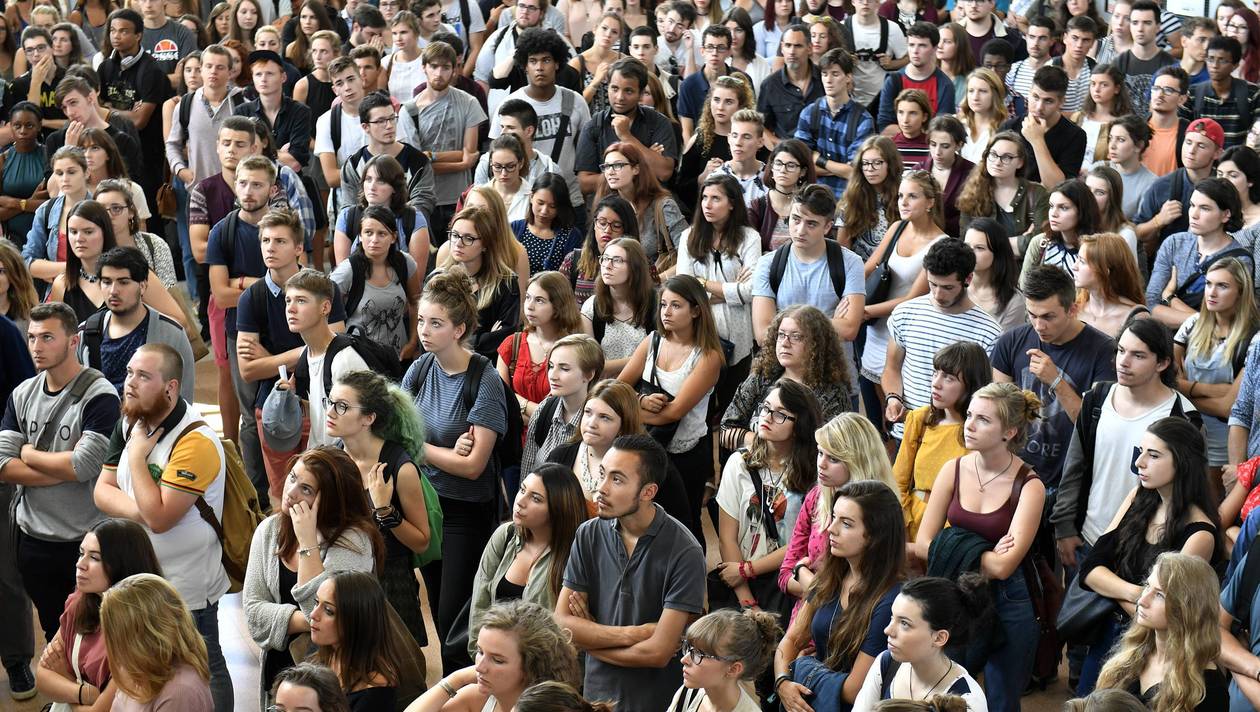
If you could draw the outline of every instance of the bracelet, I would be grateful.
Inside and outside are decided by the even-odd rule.
[[[1056,378],[1049,384],[1049,391],[1053,393],[1062,382],[1064,378],[1064,373],[1062,368],[1059,368]]]
[[[80,706],[84,704],[83,702],[82,695],[85,683],[81,681],[78,690],[78,703]]]
[[[788,674],[781,674],[776,677],[773,684],[773,690],[777,692],[778,687],[780,686],[782,682],[789,681],[793,678]]]
[[[457,692],[445,679],[439,680],[438,686],[444,691],[452,698],[456,697]]]
[[[1260,682],[1260,669],[1258,669],[1254,676],[1257,681]]]
[[[1195,386],[1197,386],[1199,382],[1190,382],[1190,383],[1187,395],[1193,398]]]
[[[751,580],[755,575],[752,569],[751,562],[745,561],[741,561],[739,564],[738,569],[740,576],[746,580]]]
[[[302,558],[308,557],[311,553],[318,550],[318,546],[314,547],[300,548],[297,553]]]
[[[384,530],[389,530],[400,526],[403,520],[401,516],[394,507],[390,507],[389,514],[375,514],[374,517],[379,529]]]
[[[739,601],[739,602],[742,609],[752,608],[758,605],[758,602],[754,599],[743,599]]]
[[[826,169],[826,165],[827,161],[826,157],[820,154],[815,161],[815,165],[819,168]]]
[[[805,563],[798,563],[793,567],[792,572],[792,576],[793,580],[799,581],[799,574],[801,569],[807,566]]]
[[[885,396],[884,402],[886,406],[890,399],[896,399],[904,405],[904,401],[903,397],[899,394],[895,393],[890,393]]]

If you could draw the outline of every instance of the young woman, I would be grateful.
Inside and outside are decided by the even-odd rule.
[[[699,209],[699,186],[723,163],[731,159],[728,137],[731,131],[732,118],[738,111],[756,107],[753,89],[745,79],[734,74],[717,78],[711,85],[695,130],[685,144],[680,162],[677,189],[679,198],[683,204]]]
[[[232,7],[229,2],[222,1],[215,4],[211,9],[208,18],[208,31],[212,43],[222,43],[229,35],[231,19],[230,11]]]
[[[416,305],[421,287],[421,277],[416,260],[399,246],[397,221],[394,214],[381,205],[369,205],[362,209],[356,246],[348,258],[337,265],[330,276],[339,287],[346,300],[347,326],[357,326],[375,342],[388,346],[404,360],[412,359],[420,352],[416,327]],[[398,318],[405,313],[406,319]]]
[[[342,440],[342,448],[354,461],[373,509],[373,516],[385,544],[385,558],[380,573],[380,584],[417,644],[423,646],[428,643],[424,620],[418,605],[419,586],[413,571],[413,557],[429,552],[432,539],[421,474],[415,462],[423,460],[424,440],[423,429],[409,395],[380,375],[369,371],[357,371],[340,375],[323,403],[326,436]]]
[[[617,378],[623,382],[640,387],[640,417],[646,426],[666,426],[673,434],[659,435],[671,461],[683,475],[691,511],[692,531],[700,538],[698,527],[705,485],[713,474],[713,456],[708,419],[711,399],[724,361],[712,311],[708,307],[708,294],[697,279],[687,274],[669,278],[662,286],[655,331],[640,343]]]
[[[992,218],[980,218],[973,221],[963,234],[964,242],[973,248],[976,258],[976,265],[968,292],[974,302],[979,305],[995,318],[1004,331],[1026,323],[1025,299],[1018,288],[1020,272],[1010,241],[1001,225]],[[1081,262],[1078,256],[1078,269]]]
[[[142,219],[134,201],[136,184],[132,181],[105,179],[98,184],[94,192],[95,199],[108,213],[113,229],[116,246],[139,248],[151,269],[168,291],[175,288],[178,281],[169,245],[162,239],[153,234],[141,230]]]
[[[468,651],[471,656],[477,655],[479,635],[488,612],[495,605],[514,600],[520,600],[536,604],[549,611],[554,610],[563,580],[564,571],[578,526],[588,518],[586,502],[580,485],[570,469],[560,464],[541,464],[528,468],[513,503],[511,520],[498,527],[481,556],[476,576],[473,582],[468,624],[469,628]]]
[[[696,37],[700,39],[703,29],[710,24],[720,23],[722,12],[722,3],[711,0],[701,0],[697,3],[694,3],[696,7],[697,17],[693,25]]]
[[[1027,440],[1029,422],[1038,416],[1041,404],[1037,396],[1010,383],[991,383],[972,394],[963,429],[964,443],[970,453],[943,465],[937,477],[912,549],[917,559],[927,561],[930,545],[947,523],[951,528],[980,535],[995,547],[980,556],[979,572],[994,583],[997,614],[1006,641],[994,649],[987,640],[978,640],[969,648],[971,668],[984,667],[985,691],[991,711],[1008,712],[1019,710],[1020,700],[1032,670],[1036,635],[1035,618],[1021,564],[1031,546],[1042,516],[1046,487],[1018,455]]]
[[[1101,33],[1093,51],[1098,64],[1104,64],[1113,62],[1121,55],[1133,47],[1133,40],[1130,29],[1129,12],[1112,12],[1106,33]],[[1132,0],[1122,3],[1131,8]]]
[[[633,207],[633,211],[638,217],[638,237],[650,262],[657,263],[660,255],[674,252],[687,225],[677,202],[644,164],[641,151],[635,144],[617,142],[605,149],[602,164],[603,177],[608,190],[616,193]],[[635,233],[627,232],[628,236],[634,237]]]
[[[399,249],[409,254],[417,265],[428,265],[430,238],[428,224],[423,212],[408,204],[409,195],[405,172],[395,157],[383,154],[368,159],[363,172],[362,185],[357,204],[343,207],[338,215],[334,235],[334,257],[338,263],[346,260],[357,246],[360,236],[355,233],[355,219],[359,218],[359,227],[361,231],[363,211],[369,206],[384,206],[395,216],[394,232],[399,236]]]
[[[318,30],[309,36],[309,50],[302,55],[308,57],[309,73],[301,78],[294,87],[293,100],[307,103],[312,113],[321,111],[325,113],[330,109],[335,98],[331,85],[331,79],[328,73],[328,65],[341,53],[341,41],[339,35],[330,28]],[[314,4],[318,4],[318,0],[308,0],[303,6],[303,13]],[[302,41],[297,39],[290,47],[290,55],[292,58],[292,47]],[[298,35],[304,35],[304,31],[299,31]],[[316,171],[317,180],[321,173]]]
[[[913,542],[926,510],[936,476],[948,462],[967,454],[962,437],[964,420],[973,394],[993,380],[990,361],[982,348],[971,342],[958,342],[939,350],[933,359],[931,403],[906,413],[905,434],[893,467],[893,472],[906,516],[908,540]]]
[[[903,165],[908,170],[915,169],[928,170],[932,165],[932,158],[929,152],[927,129],[929,120],[932,114],[928,97],[923,91],[915,89],[906,89],[898,94],[894,102],[898,131],[892,138],[901,156]]]
[[[438,266],[446,272],[459,265],[466,277],[471,277],[476,298],[477,326],[466,334],[476,352],[492,359],[505,338],[517,330],[521,316],[521,294],[515,270],[515,240],[497,229],[491,212],[481,207],[465,207],[452,218],[449,240],[438,252]]]
[[[119,6],[111,0],[80,0],[68,16],[68,21],[76,26],[81,27],[96,46],[101,47],[105,37],[106,22],[109,14]],[[7,25],[3,31],[8,32]]]
[[[240,42],[246,55],[253,51],[253,34],[262,21],[263,16],[261,7],[256,0],[233,0],[230,15],[228,38]]]
[[[977,169],[973,171],[964,185],[957,202],[960,213],[960,229],[965,231],[972,220],[978,217],[994,217],[1012,239],[1012,247],[1016,245],[1018,236],[1028,233],[1045,224],[1048,214],[1048,193],[1044,187],[1023,177],[1026,164],[1029,158],[1020,135],[1008,130],[992,136],[977,163]]]
[[[1125,688],[1155,710],[1222,710],[1228,707],[1228,684],[1216,661],[1220,648],[1219,608],[1217,604],[1220,588],[1215,570],[1199,557],[1166,551],[1156,559],[1135,603],[1137,612],[1132,623],[1100,674],[1099,688]]]
[[[1248,7],[1236,8],[1233,15],[1220,27],[1222,35],[1236,39],[1243,48],[1243,60],[1233,72],[1234,76],[1253,83],[1260,80],[1260,17]]]
[[[811,59],[815,66],[819,65],[822,55],[834,48],[843,48],[844,44],[839,24],[835,18],[828,16],[814,19],[809,25],[809,35]]]
[[[314,663],[303,662],[283,671],[278,675],[271,693],[277,712],[350,712],[350,707],[336,674],[328,668]]]
[[[1078,257],[1081,235],[1094,234],[1099,228],[1100,218],[1096,199],[1084,181],[1078,178],[1062,181],[1051,193],[1048,200],[1048,219],[1043,232],[1033,236],[1022,251],[1024,255],[1021,275],[1026,274],[1036,266],[1044,264],[1054,266],[1073,276]]]
[[[489,185],[474,185],[468,189],[460,208],[477,207],[489,212],[493,233],[504,238],[505,244],[509,245],[515,257],[514,270],[517,277],[519,294],[524,294],[528,286],[529,272],[528,258],[524,246],[518,243],[514,238],[507,215],[507,207],[499,193]],[[437,259],[440,264],[443,259],[443,249],[449,250],[451,245],[444,245],[439,248]]]
[[[774,660],[775,690],[787,710],[807,710],[804,694],[812,693],[811,700],[827,700],[829,709],[845,709],[853,703],[876,657],[888,647],[884,632],[891,620],[891,607],[900,590],[905,560],[905,533],[900,504],[894,491],[882,481],[851,481],[836,490],[828,532],[829,556],[823,556],[820,569],[806,587],[803,605],[778,646]],[[799,656],[813,642],[814,654]]]
[[[69,247],[64,270],[53,282],[48,297],[49,301],[63,301],[72,307],[80,320],[85,320],[104,305],[107,295],[105,289],[100,285],[97,263],[101,255],[117,246],[114,236],[110,217],[101,204],[92,199],[78,204],[70,211],[68,223],[68,237]],[[185,313],[162,284],[159,277],[150,270],[148,276],[148,283],[142,295],[144,303],[183,324],[186,319]]]
[[[644,338],[654,327],[657,308],[655,286],[650,266],[639,242],[632,238],[620,238],[605,246],[603,255],[599,257],[599,272],[595,282],[594,294],[583,303],[581,309],[582,331],[593,337],[600,345],[605,357],[602,373],[603,377],[616,377]]]
[[[285,57],[303,73],[314,72],[316,68],[312,61],[313,37],[316,33],[323,30],[332,31],[334,27],[325,5],[319,0],[309,0],[302,5],[293,39],[285,49]],[[295,98],[297,90],[295,86]]]
[[[524,247],[528,258],[530,275],[546,270],[559,270],[566,255],[581,245],[582,237],[576,226],[576,218],[567,183],[563,177],[556,173],[545,173],[534,181],[525,210],[525,217],[511,222],[512,232]]]
[[[11,242],[0,237],[0,315],[10,318],[25,335],[29,321],[30,310],[39,304],[39,298],[29,272],[18,248]]]
[[[936,51],[936,55],[940,68],[954,84],[956,105],[961,109],[965,106],[967,97],[967,79],[976,66],[976,61],[972,54],[971,47],[962,25],[955,22],[950,22],[940,26],[940,40]]]
[[[1135,464],[1139,482],[1126,498],[1105,533],[1095,543],[1092,552],[1082,561],[1078,575],[1083,588],[1115,601],[1120,611],[1104,619],[1098,640],[1090,645],[1082,667],[1077,696],[1088,694],[1100,677],[1100,670],[1130,617],[1136,617],[1149,571],[1159,555],[1170,551],[1195,556],[1212,565],[1222,564],[1226,556],[1213,495],[1203,472],[1207,464],[1205,442],[1198,428],[1182,417],[1166,417],[1151,424],[1143,435]],[[1150,679],[1143,675],[1143,688],[1150,688]],[[1112,677],[1107,686],[1116,686]]]
[[[586,334],[574,334],[560,338],[552,348],[547,364],[549,392],[529,418],[525,434],[525,444],[521,461],[521,470],[527,472],[532,470],[536,464],[546,461],[553,450],[563,444],[577,439],[580,420],[590,389],[600,377],[605,358],[598,342]]]
[[[44,185],[44,150],[40,140],[43,115],[42,109],[28,101],[20,101],[10,111],[10,125],[14,138],[14,143],[0,154],[0,218],[5,234],[21,249],[30,239],[36,211],[47,199],[48,193]]]
[[[752,609],[741,611],[727,609],[713,611],[688,626],[682,647],[683,682],[668,709],[680,712],[756,712],[762,708],[748,692],[746,683],[760,679],[762,671],[772,663],[775,647],[782,630],[774,614]]]
[[[395,709],[403,661],[403,651],[389,624],[389,604],[380,585],[371,573],[356,571],[341,571],[328,576],[319,586],[310,620],[311,643],[319,647],[315,658],[335,673],[352,712],[367,712]]]
[[[1241,377],[1248,347],[1260,327],[1260,312],[1257,308],[1250,270],[1236,258],[1224,258],[1213,263],[1205,275],[1204,298],[1199,312],[1189,317],[1177,331],[1174,341],[1179,370],[1177,389],[1191,399],[1202,415],[1208,455],[1208,475],[1218,487],[1222,467],[1229,463],[1227,451],[1229,413],[1241,384]]]
[[[525,294],[524,307],[525,323],[522,329],[505,338],[497,348],[497,369],[500,376],[515,394],[522,418],[527,422],[533,413],[550,392],[548,360],[552,348],[560,339],[578,332],[581,324],[578,308],[566,279],[559,272],[541,272],[533,277]]]
[[[852,164],[854,170],[838,207],[838,213],[842,220],[837,239],[864,260],[869,259],[886,235],[890,224],[896,221],[898,212],[897,204],[898,180],[903,168],[901,156],[892,140],[883,136],[872,136],[863,141]]]
[[[202,48],[208,47],[211,44],[210,37],[205,21],[200,14],[184,14],[179,16],[177,21],[191,32],[193,33],[196,40],[197,47]]]
[[[890,225],[881,243],[866,260],[865,272],[868,276],[882,264],[887,266],[892,278],[887,298],[882,302],[865,305],[863,319],[867,322],[866,341],[862,354],[859,382],[866,402],[868,416],[874,424],[883,422],[876,403],[883,402],[876,390],[883,372],[890,335],[888,320],[897,305],[928,292],[927,275],[923,268],[923,261],[932,245],[946,237],[941,228],[942,219],[939,187],[928,172],[915,169],[903,175],[897,193],[897,208],[901,219]]]
[[[1125,324],[1135,313],[1149,312],[1145,305],[1138,268],[1132,252],[1121,236],[1112,233],[1083,236],[1076,266],[1075,280],[1078,291],[1079,317],[1086,323],[1116,339]]]
[[[794,617],[807,597],[808,589],[825,562],[837,489],[849,483],[871,480],[880,482],[895,491],[892,469],[879,432],[864,416],[849,411],[833,418],[813,433],[818,446],[816,460],[817,482],[805,497],[779,571],[779,585],[782,590],[799,599],[792,613]]]
[[[769,326],[767,341],[774,348],[763,348],[754,359],[749,375],[738,387],[722,418],[721,431],[721,446],[730,451],[751,447],[760,419],[756,412],[776,382],[782,379],[789,379],[808,387],[819,405],[823,419],[829,419],[853,409],[848,366],[841,345],[829,320],[817,308],[807,305],[793,305],[779,312]]]
[[[939,25],[937,6],[933,3],[916,0],[885,0],[880,5],[877,12],[880,17],[898,22],[904,28],[908,28],[916,22],[924,21],[935,25]]]
[[[796,18],[796,10],[792,0],[774,0],[768,7],[762,22],[757,23],[754,29],[757,55],[766,58],[772,58],[779,55],[779,44],[783,33],[786,29]]]
[[[1085,157],[1086,165],[1108,159],[1109,125],[1116,119],[1134,112],[1128,91],[1124,73],[1113,64],[1099,64],[1092,70],[1088,93],[1080,110],[1067,117],[1086,132],[1087,141]]]
[[[594,41],[590,48],[585,50],[569,61],[569,66],[581,75],[582,95],[593,113],[608,109],[608,86],[609,72],[612,64],[624,56],[621,51],[623,37],[628,31],[620,15],[606,11],[598,18],[594,31]]]
[[[703,285],[708,297],[719,336],[733,344],[731,360],[717,398],[718,407],[724,410],[736,387],[747,377],[750,368],[753,343],[751,308],[753,272],[761,255],[761,237],[749,224],[741,187],[732,175],[718,174],[709,176],[702,184],[700,200],[692,226],[684,233],[678,245],[677,273],[695,276]]]
[[[245,90],[252,86],[252,79],[250,73],[245,71],[250,51],[240,40],[228,38],[220,43],[233,54],[233,58],[229,75],[230,85]]]
[[[506,206],[508,221],[524,220],[530,196],[530,189],[525,180],[529,174],[530,160],[519,138],[512,134],[504,134],[490,144],[490,164],[491,178],[485,185],[496,191]]]
[[[204,85],[201,73],[201,51],[194,51],[180,60],[176,68],[176,73],[179,77],[179,83],[174,87],[175,93],[162,104],[162,123],[164,135],[169,135],[176,112],[184,96],[191,94]]]
[[[76,589],[67,600],[57,637],[45,647],[35,671],[36,688],[47,698],[62,706],[80,705],[79,709],[95,711],[109,709],[117,692],[117,686],[110,686],[110,669],[100,622],[101,597],[116,583],[134,574],[148,573],[160,576],[162,572],[148,535],[142,526],[128,520],[106,518],[83,536],[76,565]]]
[[[1223,154],[1216,170],[1216,176],[1228,180],[1238,190],[1243,212],[1243,229],[1251,228],[1260,224],[1260,156],[1251,148],[1244,146],[1237,146],[1229,149]]]
[[[205,642],[184,602],[170,583],[154,573],[137,573],[117,582],[103,594],[100,606],[100,628],[103,632],[112,681],[117,690],[111,709],[117,712],[138,712],[142,710],[176,708],[190,712],[212,712],[214,708],[209,682],[209,667]]]
[[[521,694],[535,683],[547,680],[576,685],[580,679],[575,650],[568,639],[568,634],[555,623],[551,610],[529,601],[516,599],[494,605],[483,614],[477,638],[475,665],[449,673],[408,707],[408,712],[488,712],[512,710]]]
[[[788,378],[776,382],[756,411],[758,424],[750,448],[735,451],[725,464],[716,497],[719,510],[717,530],[721,560],[715,571],[727,590],[710,588],[710,607],[758,607],[767,611],[786,613],[792,602],[778,587],[778,573],[806,493],[817,483],[815,430],[822,424],[817,402],[807,387]]]
[[[463,396],[473,357],[489,359],[466,348],[478,326],[478,306],[473,281],[460,266],[433,275],[424,287],[419,306],[419,335],[426,354],[410,366],[402,382],[403,389],[412,394],[425,427],[424,462],[419,466],[438,492],[444,516],[442,558],[422,567],[439,638],[445,641],[471,588],[477,559],[498,524],[495,510],[500,464],[492,457],[495,441],[507,432],[507,414],[503,405],[503,386],[499,375],[486,363],[481,363],[479,382],[470,385],[478,395],[470,410]],[[466,208],[455,217],[455,233],[472,235],[471,222],[485,220],[484,210]],[[466,654],[462,651],[445,651],[444,668],[451,668]]]
[[[963,185],[975,166],[972,162],[962,157],[960,151],[966,139],[966,131],[961,122],[951,113],[933,118],[928,128],[928,147],[930,158],[930,171],[940,190],[943,209],[945,233],[952,236],[962,236],[959,227],[959,213],[956,203]]]
[[[568,253],[561,264],[559,271],[567,276],[574,291],[575,299],[584,305],[595,291],[596,281],[602,274],[602,255],[612,242],[627,236],[634,238],[640,233],[636,214],[632,205],[618,195],[609,195],[599,200],[592,211],[592,218],[582,245]]]
[[[961,156],[980,166],[984,151],[1007,118],[1005,85],[994,71],[981,67],[974,70],[967,75],[965,90],[965,100],[960,104],[959,117],[966,130],[966,139],[961,150]]]
[[[116,180],[126,185],[139,212],[138,218],[142,221],[147,220],[151,215],[143,190],[138,184],[130,180],[127,167],[114,139],[104,129],[88,128],[82,131],[78,146],[83,149],[87,165],[86,181],[88,194],[96,195],[99,190],[99,184],[106,180]]]
[[[735,5],[728,10],[722,19],[722,25],[728,28],[732,35],[732,53],[728,64],[747,75],[755,87],[760,87],[766,78],[774,71],[774,67],[767,57],[758,55],[754,25],[754,20],[747,9]],[[760,5],[749,3],[758,10],[762,10]],[[789,7],[785,2],[785,7]]]
[[[412,100],[415,87],[425,81],[420,54],[421,50],[419,45],[420,25],[415,15],[405,10],[395,15],[390,24],[393,49],[382,61],[382,70],[379,80],[379,89],[386,90],[393,99],[402,103]]]
[[[804,143],[796,139],[786,139],[779,142],[771,153],[766,165],[763,180],[769,191],[767,195],[753,200],[748,209],[749,224],[760,232],[762,252],[769,252],[789,242],[788,218],[793,195],[803,186],[814,183],[817,179],[811,151]]]
[[[80,38],[75,26],[67,22],[62,22],[53,26],[50,32],[53,40],[52,47],[55,65],[63,69],[73,66],[86,64],[83,48],[80,43]]]
[[[272,689],[276,674],[295,663],[288,646],[294,637],[311,631],[309,616],[316,604],[316,594],[323,581],[338,571],[376,572],[384,556],[384,544],[371,511],[359,470],[349,453],[330,447],[320,447],[299,455],[286,479],[277,511],[260,524],[253,535],[242,598],[249,634],[262,650],[260,693],[264,693],[261,707],[266,707],[265,691]]]
[[[976,572],[967,572],[956,581],[939,577],[923,577],[906,582],[892,605],[892,620],[884,632],[888,639],[888,649],[880,654],[870,669],[853,707],[854,712],[867,712],[875,709],[879,700],[911,700],[926,699],[936,694],[950,694],[964,698],[966,712],[987,712],[988,708],[983,691],[962,665],[953,661],[946,652],[947,647],[965,644],[975,626],[993,607],[987,580]]]
[[[49,182],[56,181],[57,197],[44,201],[35,211],[32,227],[22,254],[30,266],[30,271],[35,278],[50,282],[64,271],[68,251],[67,220],[74,207],[89,197],[86,180],[87,163],[83,151],[76,147],[64,146],[52,155],[50,163],[53,172]],[[29,201],[25,207],[30,208]]]
[[[1128,220],[1123,211],[1123,180],[1116,169],[1109,165],[1099,164],[1093,167],[1083,178],[1098,204],[1099,220],[1096,228],[1097,232],[1107,232],[1119,234],[1135,254],[1135,258],[1140,259],[1140,268],[1145,269],[1146,254],[1144,250],[1138,250],[1138,243],[1135,226]]]

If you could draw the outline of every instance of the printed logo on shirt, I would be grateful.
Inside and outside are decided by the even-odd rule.
[[[176,42],[168,38],[158,41],[150,53],[156,61],[179,61],[179,48]]]
[[[561,122],[561,113],[555,113],[548,115],[539,117],[538,122],[538,129],[534,141],[537,142],[555,139],[559,131]],[[572,135],[572,122],[566,136],[559,138],[567,138]]]

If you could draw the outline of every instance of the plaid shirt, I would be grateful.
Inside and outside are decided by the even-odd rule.
[[[849,101],[833,114],[827,104],[827,98],[823,97],[805,106],[800,115],[794,136],[828,160],[851,163],[864,139],[874,133],[874,121],[864,107],[854,101]],[[837,176],[819,176],[819,182],[832,188],[838,199],[843,193],[848,181]],[[850,115],[852,111],[860,111],[861,115],[852,136],[845,135]],[[821,112],[817,137],[814,134],[815,114]]]

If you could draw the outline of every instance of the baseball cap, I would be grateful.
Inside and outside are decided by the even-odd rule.
[[[259,61],[266,61],[273,62],[283,69],[284,65],[284,61],[278,53],[270,50],[255,50],[248,55],[247,64],[252,65]]]
[[[276,452],[287,452],[296,449],[301,442],[303,414],[300,401],[296,394],[290,389],[273,388],[264,403],[261,413],[262,430],[268,446]]]
[[[1212,119],[1208,118],[1198,118],[1191,122],[1186,129],[1186,133],[1200,133],[1204,135],[1216,144],[1220,148],[1224,148],[1224,144],[1225,138],[1223,129],[1219,123]]]

